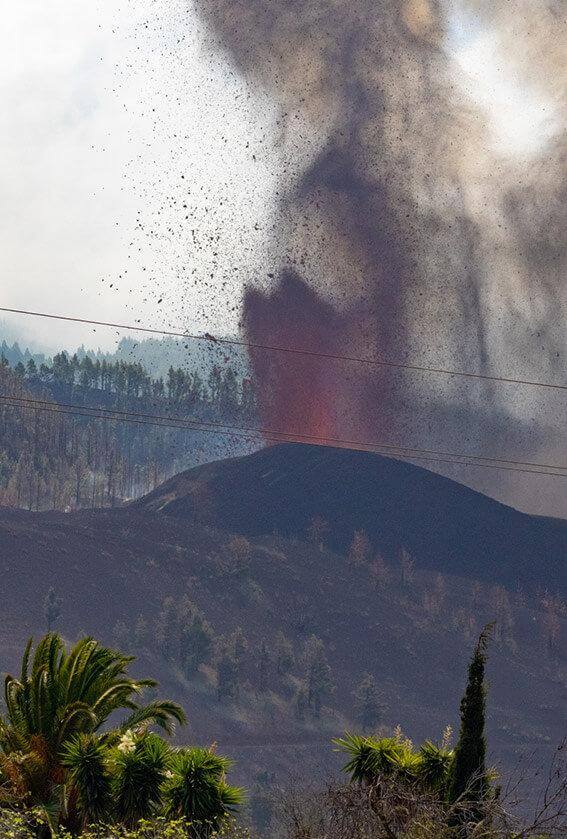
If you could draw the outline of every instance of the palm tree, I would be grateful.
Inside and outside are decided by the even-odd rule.
[[[210,831],[219,829],[224,819],[237,807],[243,803],[244,797],[243,790],[227,783],[224,777],[232,762],[227,758],[217,755],[210,749],[199,748],[179,749],[174,755],[171,764],[171,776],[165,786],[166,814],[172,818],[182,818],[191,823],[192,835],[200,837],[203,826]]]
[[[68,786],[72,789],[75,800],[75,810],[83,828],[99,820],[107,818],[112,808],[112,781],[108,758],[108,748],[102,738],[94,734],[78,734],[65,744],[61,756],[62,765],[68,770]]]
[[[350,775],[351,781],[366,784],[373,784],[381,777],[394,777],[399,781],[418,784],[422,789],[444,790],[448,781],[453,759],[453,752],[446,748],[437,746],[427,740],[418,751],[413,751],[410,743],[398,737],[375,738],[348,733],[344,737],[334,741],[341,751],[346,751],[350,758],[343,770]]]
[[[418,776],[423,787],[437,791],[444,794],[448,783],[454,757],[454,751],[448,748],[442,746],[438,746],[428,740],[423,743],[419,751],[420,762],[418,770]]]
[[[76,811],[80,818],[72,825],[76,832],[99,820],[113,821],[131,830],[141,820],[165,814],[166,818],[186,822],[190,836],[201,839],[220,828],[227,816],[244,801],[242,791],[226,782],[226,773],[232,762],[206,749],[194,748],[174,750],[164,740],[152,733],[127,731],[115,745],[101,735],[80,735],[67,744],[62,760],[69,772],[70,788],[76,799]]]
[[[160,810],[162,803],[162,788],[167,775],[172,753],[168,744],[159,737],[150,733],[146,733],[134,739],[124,748],[120,747],[128,738],[123,738],[122,744],[119,744],[112,759],[114,772],[113,786],[115,814],[117,821],[129,828],[133,827],[140,819],[149,818]]]
[[[50,632],[38,643],[32,656],[33,639],[28,642],[24,653],[20,679],[7,675],[5,683],[6,718],[0,717],[0,763],[12,781],[14,795],[25,799],[26,805],[42,807],[53,825],[70,815],[78,796],[67,787],[73,775],[64,761],[70,758],[66,746],[72,741],[83,750],[85,773],[88,759],[94,764],[99,758],[94,741],[76,739],[83,735],[92,735],[104,726],[114,712],[126,709],[131,713],[122,723],[121,730],[157,725],[170,734],[175,722],[183,724],[186,720],[182,708],[171,701],[155,701],[143,706],[137,700],[144,690],[157,684],[151,679],[135,680],[126,673],[133,658],[102,646],[92,638],[85,638],[77,642],[68,653],[61,636]],[[104,737],[117,736],[109,732]],[[86,809],[96,805],[90,802]]]
[[[401,766],[406,756],[407,748],[403,742],[395,737],[378,738],[353,734],[347,732],[343,738],[339,738],[333,741],[341,750],[346,752],[351,758],[342,769],[351,776],[351,781],[362,783],[371,784],[381,775],[392,775],[397,767]]]

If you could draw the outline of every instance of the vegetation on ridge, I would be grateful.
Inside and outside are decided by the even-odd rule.
[[[142,691],[156,686],[151,679],[134,680],[127,672],[133,660],[86,637],[67,650],[60,636],[50,632],[33,649],[31,641],[25,649],[20,678],[7,677],[5,691],[6,716],[0,720],[0,831],[11,839],[80,836],[84,839],[230,839],[252,839],[255,834],[232,818],[244,802],[243,790],[226,782],[231,761],[217,754],[214,748],[174,747],[152,728],[171,734],[175,723],[185,723],[183,709],[169,701],[139,702]],[[456,748],[451,749],[449,729],[439,746],[428,740],[417,749],[398,729],[393,736],[347,734],[333,742],[346,755],[349,782],[300,799],[285,792],[275,804],[270,836],[285,839],[553,839],[565,829],[567,781],[559,768],[553,770],[543,805],[530,825],[522,825],[507,812],[493,773],[486,769],[484,720],[486,647],[491,626],[482,631],[470,664],[466,690],[461,705],[461,727]],[[112,726],[110,717],[121,710],[121,720]]]
[[[49,632],[32,651],[31,640],[25,649],[20,677],[7,676],[5,684],[6,717],[0,720],[0,786],[3,806],[40,816],[39,835],[53,836],[60,827],[77,834],[93,822],[113,822],[130,830],[141,820],[161,815],[191,822],[195,837],[198,825],[207,824],[207,830],[219,828],[230,811],[242,802],[242,792],[224,780],[231,763],[210,749],[196,748],[176,749],[151,730],[157,727],[170,736],[176,723],[186,723],[185,712],[175,702],[154,699],[144,704],[139,701],[142,692],[157,686],[152,679],[133,679],[127,672],[133,660],[86,637],[67,651],[60,636]],[[111,726],[109,718],[122,711],[121,721]]]
[[[0,450],[0,503],[36,510],[112,506],[153,489],[158,483],[176,472],[225,453],[231,438],[166,425],[157,426],[151,417],[189,418],[204,423],[218,422],[253,425],[256,413],[254,388],[251,379],[230,363],[213,364],[207,375],[202,376],[199,371],[170,367],[165,376],[152,376],[140,363],[61,353],[55,355],[52,361],[38,364],[30,357],[25,365],[21,360],[12,369],[4,356],[0,356],[0,390],[4,399],[0,405],[0,427],[2,431],[2,446]],[[147,415],[145,422],[123,422],[119,412],[143,413]],[[96,408],[118,412],[115,417],[98,418],[91,413]],[[24,400],[41,400],[45,411]]]

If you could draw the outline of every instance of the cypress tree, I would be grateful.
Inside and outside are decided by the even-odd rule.
[[[478,821],[481,817],[479,806],[487,794],[485,719],[486,690],[485,679],[485,670],[487,646],[494,624],[490,623],[484,628],[477,643],[469,666],[466,690],[460,704],[460,729],[449,780],[449,799],[452,804],[460,799],[465,806],[467,819]]]

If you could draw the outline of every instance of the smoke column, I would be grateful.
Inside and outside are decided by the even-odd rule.
[[[250,341],[492,373],[561,380],[565,365],[566,176],[564,119],[566,22],[564,3],[521,0],[514,4],[473,0],[381,0],[199,0],[198,9],[239,71],[270,90],[281,106],[283,168],[278,237],[268,281],[247,289],[243,325]],[[368,367],[252,351],[252,362],[260,382],[266,425],[306,434],[422,442],[429,432],[446,444],[476,439],[477,431],[500,451],[505,438],[508,453],[540,446],[532,432],[526,433],[519,418],[534,394]],[[450,51],[451,20],[470,14],[480,28],[492,34],[510,73],[552,104],[555,122],[541,147],[524,156],[507,154],[492,143],[489,117],[459,83],[460,70]],[[293,162],[285,166],[286,149],[294,148]],[[422,422],[414,425],[417,406]]]

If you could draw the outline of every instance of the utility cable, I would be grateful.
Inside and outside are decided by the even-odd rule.
[[[199,334],[171,331],[136,325],[93,320],[84,318],[18,309],[4,307],[0,307],[0,311],[10,313],[105,327],[134,331],[208,342],[212,344],[243,347],[249,349],[283,353],[330,360],[358,363],[422,373],[427,373],[448,376],[549,389],[563,391],[567,391],[567,384],[561,384],[493,375],[405,363],[368,357],[337,354],[295,347],[290,347],[246,341],[230,338],[217,337],[209,333]]]
[[[137,424],[171,428],[179,430],[213,433],[276,442],[290,442],[313,443],[372,451],[406,459],[463,465],[561,477],[567,477],[567,471],[549,471],[554,470],[567,470],[567,465],[511,460],[458,452],[451,452],[391,445],[377,441],[364,441],[280,431],[269,429],[225,424],[190,418],[177,418],[169,415],[149,414],[133,411],[92,407],[70,403],[58,403],[24,397],[0,395],[0,399],[10,407],[44,411],[50,413],[60,413],[110,421],[132,422]]]

